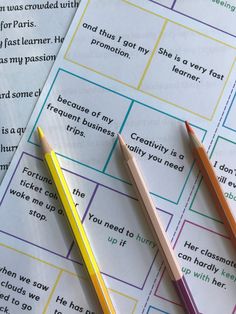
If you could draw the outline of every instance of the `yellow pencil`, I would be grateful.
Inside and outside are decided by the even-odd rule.
[[[45,161],[49,169],[50,173],[52,177],[62,204],[70,226],[74,236],[74,238],[79,248],[85,264],[92,282],[95,290],[102,309],[104,314],[111,314],[116,313],[107,289],[99,269],[88,239],[75,206],[71,193],[67,184],[59,163],[57,157],[55,153],[48,143],[42,130],[39,126],[38,128],[38,135],[40,140],[43,153]]]

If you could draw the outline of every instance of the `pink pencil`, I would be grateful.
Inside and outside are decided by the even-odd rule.
[[[119,134],[118,137],[121,149],[125,162],[126,167],[137,193],[139,201],[143,207],[146,218],[151,228],[156,241],[162,254],[163,259],[172,281],[183,303],[186,313],[191,314],[199,314],[198,310],[192,295],[176,258],[170,242],[167,237],[166,233],[162,225],[156,209],[149,192],[147,188],[142,175],[134,157],[128,149],[124,141]]]

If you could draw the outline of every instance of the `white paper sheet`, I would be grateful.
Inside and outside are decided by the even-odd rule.
[[[197,9],[187,15],[189,1],[174,1],[163,6],[165,2],[108,0],[82,1],[37,104],[24,135],[0,190],[1,214],[0,281],[9,283],[2,285],[3,304],[14,313],[25,313],[26,303],[33,308],[27,312],[38,313],[101,313],[90,285],[81,265],[81,258],[69,232],[62,211],[46,168],[43,163],[35,128],[40,125],[58,156],[109,291],[118,313],[183,313],[183,309],[165,268],[133,189],[126,174],[117,142],[117,132],[121,133],[140,164],[159,214],[173,245],[180,264],[200,312],[206,314],[231,314],[235,312],[235,252],[210,198],[194,162],[184,123],[188,119],[208,150],[223,188],[235,214],[235,160],[236,156],[235,93],[235,36],[228,31],[235,31],[235,22],[231,18],[231,12],[222,6],[221,15],[230,22],[221,29],[210,20],[217,7],[216,3],[199,2],[199,10],[204,8],[204,20],[196,21]],[[15,292],[7,285],[14,285],[23,291]],[[29,292],[39,296],[39,300],[29,296]],[[12,298],[18,299],[18,305],[11,302]],[[20,276],[28,278],[23,281]]]
[[[79,1],[69,1],[65,0],[45,1],[44,0],[32,1],[21,0],[12,2],[7,0],[2,0],[0,4],[0,76],[1,83],[0,86],[0,182],[1,182],[24,131],[35,104],[39,96],[45,81],[66,33],[68,29],[73,16],[79,4]]]

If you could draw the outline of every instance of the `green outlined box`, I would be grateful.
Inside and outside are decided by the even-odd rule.
[[[210,157],[220,183],[225,193],[225,196],[230,205],[235,217],[236,217],[236,169],[235,165],[236,155],[236,143],[230,140],[220,136],[219,135],[215,143]],[[216,209],[207,187],[203,179],[201,179],[192,201],[189,209],[194,212],[201,215],[216,221],[220,222],[221,220]]]

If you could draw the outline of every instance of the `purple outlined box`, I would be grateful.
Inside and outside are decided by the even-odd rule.
[[[29,241],[30,237],[27,238],[20,236],[13,232],[8,230],[1,227],[0,232],[6,234],[24,242],[66,259],[70,260],[77,263],[81,264],[81,258],[77,251],[76,259],[71,258],[71,254],[74,248],[72,238],[70,237],[66,247],[67,248],[63,254],[52,249],[47,248],[40,244],[33,241]],[[91,194],[87,201],[87,205],[85,211],[81,215],[83,224],[92,207],[98,188],[110,191],[128,199],[131,199],[136,202],[137,200],[127,195],[109,187],[101,184],[93,180],[91,180],[74,172],[70,171],[66,169],[63,169],[66,176],[70,175],[75,176],[80,178],[82,182],[87,181],[93,185],[93,191],[89,194]],[[1,200],[0,201],[0,205],[2,205],[7,195],[8,191],[12,188],[13,184],[13,180],[21,163],[24,157],[35,159],[38,162],[43,163],[42,159],[27,153],[23,152],[20,157],[15,168],[5,191]],[[120,281],[135,287],[141,290],[143,289],[146,282],[147,278],[156,259],[157,252],[156,252],[153,259],[148,267],[147,273],[143,279],[143,282],[139,286],[125,281],[124,278],[120,278],[113,276],[109,274],[104,271],[103,274]],[[166,226],[166,230],[167,230],[171,222],[173,215],[163,210],[158,211],[163,215],[168,216]],[[65,230],[66,226],[62,229]],[[94,250],[94,251],[96,255],[96,250]]]
[[[236,37],[235,30],[233,22],[235,18],[235,10],[236,6],[228,4],[230,8],[223,6],[219,3],[217,5],[217,1],[205,1],[175,0],[175,1],[172,7],[172,10],[195,21],[199,22],[224,33],[231,36]],[[219,17],[221,21],[219,28]]]
[[[166,5],[165,1],[152,0],[148,0],[151,2],[161,6],[169,9],[173,11],[194,21],[196,21],[209,27],[236,38],[236,34],[232,33],[232,31],[231,30],[223,29],[218,27],[219,22],[219,13],[223,13],[222,12],[221,6],[219,3],[219,8],[217,8],[217,4],[212,1],[212,4],[217,14],[212,13],[210,19],[211,17],[212,21],[208,21],[206,17],[202,16],[206,12],[207,14],[207,10],[200,9],[202,15],[197,16],[197,15],[194,16],[191,12],[193,12],[196,14],[196,8],[193,7],[193,3],[195,6],[199,1],[194,1],[186,0],[187,6],[188,8],[181,7],[181,2],[182,4],[183,0],[174,0],[170,6],[169,1]],[[228,3],[227,2],[228,8],[228,13],[230,13],[230,10],[234,9],[235,6]],[[225,19],[221,17],[221,20],[225,21],[226,24],[228,20],[225,16]],[[235,14],[235,11],[231,13],[233,13],[231,18],[233,18],[233,14]],[[221,12],[217,12],[220,8]],[[208,6],[212,5],[209,2]],[[227,13],[226,9],[224,13]],[[201,1],[204,4],[206,3],[202,1]],[[227,23],[225,26],[226,26],[227,29]],[[222,8],[225,9],[223,6]],[[209,20],[209,15],[208,18]]]
[[[100,266],[101,273],[115,279],[139,289],[143,289],[148,276],[155,261],[158,251],[156,246],[155,251],[151,251],[151,248],[143,248],[141,243],[136,241],[137,230],[132,234],[135,234],[134,239],[128,238],[125,234],[127,230],[133,231],[132,225],[138,229],[138,234],[144,235],[148,228],[147,224],[143,222],[145,218],[140,219],[140,214],[142,217],[144,213],[140,213],[138,202],[135,198],[103,185],[99,183],[83,218],[83,223],[87,232],[91,245],[97,247],[96,258]],[[163,210],[158,209],[159,213],[165,220],[165,224],[166,230],[169,226],[173,215]],[[105,223],[111,224],[115,226],[119,226],[119,230],[125,229],[121,233],[112,231],[107,228],[104,232],[104,228]],[[74,261],[76,257],[76,253],[72,251],[69,258]],[[113,246],[108,238],[117,239],[117,243]],[[119,247],[124,239],[128,243],[123,247]],[[130,264],[128,261],[130,252],[132,252]],[[140,277],[139,279],[137,275],[138,268]],[[118,210],[120,215],[114,215]],[[104,260],[104,254],[109,257]],[[126,277],[120,277],[120,274],[124,274]],[[129,269],[127,273],[124,272]]]
[[[194,246],[200,255],[196,255],[195,259],[189,255],[188,258],[193,258],[186,261],[187,257],[185,260],[185,264],[182,268],[183,273],[187,268],[188,263],[192,261],[194,265],[202,265],[207,261],[211,264],[216,264],[216,260],[212,257],[217,256],[222,258],[215,267],[219,267],[219,272],[216,276],[228,271],[224,269],[229,265],[228,262],[224,264],[222,261],[234,261],[233,256],[234,254],[232,245],[228,237],[212,230],[187,220],[185,220],[182,225],[174,245],[175,251],[179,259],[182,261],[183,256],[183,252],[178,252],[177,247],[178,247],[181,236],[185,237],[184,240],[189,254],[193,249],[189,250],[189,246],[194,244]],[[226,309],[221,310],[226,314],[236,314],[236,304],[228,305],[234,298],[234,292],[231,284],[228,280],[223,290],[213,282],[217,278],[215,278],[210,282],[211,277],[211,273],[209,280],[194,279],[206,285],[205,287],[198,286],[193,280],[189,286],[192,291],[194,296],[197,296],[197,304],[202,297],[202,304],[206,304],[206,300],[204,300],[205,289],[208,288],[207,300],[211,300],[213,297],[217,300],[214,304],[215,308],[219,308],[222,309],[221,304],[229,306],[226,313]],[[179,305],[178,301],[169,299],[168,297],[161,295],[160,291],[164,276],[167,276],[166,278],[173,287],[173,291],[177,297],[175,290],[174,292],[174,287],[164,269],[156,288],[154,295],[167,301]],[[189,269],[196,279],[198,273],[196,270]],[[220,277],[221,280],[225,281],[230,277]],[[196,230],[196,236],[195,239],[193,229],[195,228],[200,230]],[[208,271],[204,268],[198,272],[202,271],[204,274]],[[186,279],[190,278],[189,275],[184,274]],[[190,228],[185,235],[184,234],[188,228]],[[219,236],[221,240],[214,238]],[[184,250],[183,246],[180,250]],[[225,258],[225,256],[229,256],[229,258]],[[190,236],[194,236],[191,239]],[[230,283],[232,287],[229,287]],[[230,292],[229,288],[232,288]],[[180,254],[182,254],[180,258]],[[202,264],[198,262],[202,262]]]
[[[101,184],[98,184],[94,194],[83,218],[83,223],[87,232],[91,245],[97,247],[96,258],[100,266],[101,273],[138,289],[143,290],[148,276],[155,261],[159,250],[152,252],[152,259],[146,256],[150,253],[147,251],[144,255],[139,246],[138,249],[139,258],[145,261],[148,265],[144,271],[145,275],[137,278],[137,266],[142,271],[142,260],[140,264],[133,256],[135,253],[135,247],[136,243],[131,243],[131,248],[127,247],[127,252],[117,244],[114,248],[111,245],[107,240],[108,232],[113,235],[110,237],[118,237],[123,240],[128,238],[123,233],[121,237],[116,233],[108,230],[102,234],[103,226],[105,222],[108,222],[121,227],[125,226],[125,232],[127,229],[126,221],[130,222],[128,225],[132,231],[132,223],[135,219],[134,225],[138,227],[139,232],[142,233],[142,229],[147,228],[143,222],[145,219],[140,220],[139,205],[136,205],[137,199]],[[173,216],[173,215],[163,210],[159,209],[159,214],[165,218],[166,220],[165,226],[167,231]],[[132,264],[127,263],[128,253],[131,249],[134,260]],[[76,261],[76,252],[72,251],[69,257],[72,261]],[[92,218],[89,222],[89,215],[95,215],[97,223],[92,223]],[[109,257],[108,259],[104,259],[104,250],[106,250]],[[130,269],[130,278],[127,278],[127,269]],[[112,215],[119,210],[121,212],[116,216]],[[142,226],[140,227],[137,220],[142,221]],[[132,209],[134,209],[135,213],[132,213]],[[101,208],[102,201],[104,206]],[[107,198],[103,197],[107,194]],[[121,203],[119,203],[119,199],[121,199]],[[129,203],[133,204],[129,207]],[[122,213],[124,207],[125,212]],[[136,267],[132,267],[134,263]],[[114,264],[117,262],[118,266]]]
[[[27,153],[23,152],[19,159],[0,202],[1,210],[8,212],[2,218],[0,224],[0,232],[4,233],[24,242],[66,259],[72,247],[73,239],[68,229],[66,221],[63,216],[63,210],[60,203],[55,197],[51,199],[47,196],[43,195],[44,191],[50,191],[51,195],[56,196],[54,187],[42,183],[42,195],[38,200],[42,201],[42,205],[32,201],[38,195],[28,192],[28,188],[23,188],[21,183],[26,181],[21,169],[27,169],[32,172],[37,168],[36,172],[43,177],[48,178],[48,174],[44,165],[42,159]],[[86,185],[86,192],[87,200],[80,199],[75,195],[73,195],[75,203],[80,203],[80,205],[86,212],[86,208],[89,204],[91,198],[96,187],[96,183],[88,179],[77,174],[71,174],[75,177],[75,181],[79,177],[81,189]],[[13,190],[23,192],[30,195],[29,201],[26,203],[24,199],[22,201],[10,192]],[[37,221],[36,217],[29,213],[29,208],[37,211],[38,217],[45,215],[45,218],[41,222]],[[32,180],[28,180],[29,184],[32,182],[35,186],[39,185],[37,179]],[[69,170],[63,169],[66,177],[71,176]],[[20,170],[20,178],[18,181],[16,176]],[[6,207],[3,206],[5,200],[8,202]],[[50,238],[51,228],[54,231]],[[72,177],[70,183],[74,182]],[[53,209],[50,213],[49,207]],[[11,211],[13,213],[10,220]],[[79,262],[81,265],[81,256]],[[60,210],[60,216],[58,213]]]

